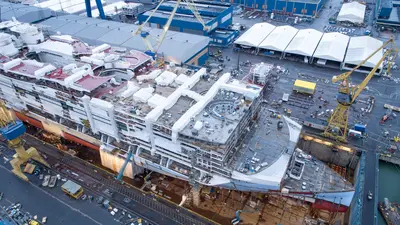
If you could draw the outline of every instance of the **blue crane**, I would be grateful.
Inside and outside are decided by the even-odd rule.
[[[97,10],[98,8],[100,18],[105,20],[106,18],[104,13],[103,6],[101,0],[96,0]],[[91,4],[90,0],[85,0],[86,8],[87,17],[92,17],[91,8]]]
[[[3,101],[0,101],[0,133],[8,142],[9,146],[15,150],[17,154],[13,158],[10,163],[13,168],[12,172],[20,178],[28,182],[28,177],[23,173],[21,169],[21,165],[31,159],[39,162],[45,166],[50,167],[49,165],[42,157],[35,148],[31,147],[25,151],[23,139],[20,137],[26,132],[26,128],[21,120],[15,120],[10,116],[9,112],[5,106]]]
[[[130,149],[129,151],[126,159],[118,174],[116,178],[119,181],[121,181],[125,170],[127,165],[132,157],[133,155],[133,151],[134,153],[133,149]]]

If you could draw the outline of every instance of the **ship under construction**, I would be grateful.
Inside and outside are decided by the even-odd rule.
[[[265,193],[280,193],[290,197],[303,199],[316,204],[319,208],[344,212],[350,206],[354,193],[354,185],[327,165],[298,147],[302,126],[289,117],[278,114],[266,106],[264,98],[267,85],[257,85],[246,80],[237,80],[228,73],[218,76],[211,75],[205,68],[191,68],[171,63],[161,66],[145,53],[104,44],[91,46],[74,37],[66,35],[56,35],[45,37],[38,27],[16,21],[7,21],[0,24],[4,33],[0,33],[0,97],[19,119],[34,126],[85,146],[99,153],[103,166],[117,172],[129,161],[123,175],[132,178],[146,169],[187,181],[196,186],[209,186],[235,190]]]

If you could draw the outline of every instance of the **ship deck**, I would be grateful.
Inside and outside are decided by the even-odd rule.
[[[288,189],[292,192],[305,192],[320,193],[339,192],[354,191],[354,186],[342,176],[328,166],[328,165],[312,156],[303,152],[297,148],[292,158],[291,164],[289,165],[287,173],[300,176],[297,178],[287,177],[283,182],[283,187]],[[338,198],[337,201],[341,201]]]
[[[249,171],[254,170],[258,171],[257,167],[260,166],[261,170],[271,165],[280,158],[285,151],[293,152],[296,143],[290,142],[290,137],[288,123],[283,119],[271,118],[272,112],[263,106],[259,113],[259,118],[257,121],[247,134],[244,139],[243,147],[236,153],[232,160],[231,167],[236,170],[243,173],[252,173]],[[282,121],[285,125],[281,129],[277,129],[277,125],[278,121]]]

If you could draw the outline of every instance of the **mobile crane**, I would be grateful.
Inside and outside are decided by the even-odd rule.
[[[13,158],[10,162],[13,168],[12,172],[20,178],[26,181],[29,181],[28,177],[23,173],[20,166],[30,159],[37,161],[46,166],[50,167],[48,164],[38,152],[35,148],[31,147],[27,150],[25,150],[23,141],[20,137],[26,132],[26,128],[23,123],[23,122],[18,120],[14,120],[9,114],[9,112],[5,106],[4,102],[0,100],[0,132],[3,137],[8,140],[9,147],[15,149],[16,153]]]
[[[171,24],[172,20],[175,15],[178,8],[182,0],[177,0],[175,6],[170,14],[166,23],[163,27],[163,31],[158,38],[153,37],[156,41],[155,45],[153,46],[149,39],[150,33],[142,28],[144,27],[162,4],[165,0],[161,0],[154,10],[152,12],[148,18],[140,25],[136,31],[131,34],[134,36],[140,34],[145,44],[147,49],[145,53],[152,57],[155,60],[158,67],[162,67],[164,64],[164,58],[162,54],[158,56],[158,51],[165,38]],[[196,18],[202,25],[204,31],[208,30],[209,28],[203,20],[194,3],[193,0],[184,0],[190,10]]]
[[[337,83],[335,82],[341,81],[338,92],[337,100],[338,104],[336,108],[330,117],[328,121],[328,125],[324,131],[323,136],[336,140],[343,142],[348,142],[346,137],[348,130],[348,122],[349,110],[352,105],[356,100],[359,95],[365,88],[380,66],[385,58],[389,58],[387,72],[388,73],[390,72],[391,66],[398,53],[398,49],[395,45],[393,38],[391,38],[369,56],[350,71],[341,74],[332,78],[332,83]],[[380,51],[386,47],[388,47],[376,65],[359,85],[352,87],[351,86],[349,81],[350,75],[376,54]]]

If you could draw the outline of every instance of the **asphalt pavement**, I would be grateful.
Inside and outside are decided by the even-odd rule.
[[[377,193],[375,193],[377,182],[376,176],[378,171],[377,168],[378,167],[377,163],[376,152],[374,151],[367,151],[366,154],[365,172],[364,185],[364,196],[362,212],[362,223],[360,224],[367,225],[371,225],[375,224],[375,213],[377,206],[375,205],[376,201],[375,200],[377,197]],[[369,190],[373,193],[373,197],[370,201],[367,197]]]
[[[1,182],[0,191],[4,193],[3,198],[0,202],[0,206],[5,206],[7,207],[14,203],[20,203],[22,206],[22,211],[29,212],[32,216],[37,215],[39,221],[43,217],[48,217],[48,220],[46,224],[51,225],[68,224],[81,225],[107,225],[122,224],[115,221],[113,217],[104,209],[93,205],[94,203],[85,202],[78,200],[71,199],[62,192],[58,186],[53,189],[46,188],[48,189],[46,190],[31,183],[28,183],[18,178],[10,172],[10,167],[8,163],[0,163],[0,178]]]

